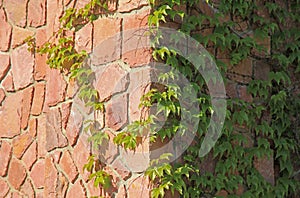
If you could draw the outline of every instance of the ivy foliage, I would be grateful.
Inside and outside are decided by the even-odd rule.
[[[300,187],[299,181],[294,178],[298,172],[294,167],[299,167],[299,133],[300,127],[299,123],[300,101],[299,88],[300,56],[300,38],[299,34],[300,16],[300,4],[299,0],[279,1],[274,2],[269,0],[259,1],[222,0],[216,1],[186,0],[151,0],[153,10],[149,20],[149,25],[156,27],[170,26],[189,35],[195,39],[210,51],[226,81],[232,80],[228,73],[245,59],[262,62],[270,66],[270,72],[262,79],[251,77],[250,82],[244,82],[240,85],[247,85],[247,93],[252,95],[253,100],[247,101],[236,98],[227,98],[228,105],[226,119],[221,136],[208,157],[200,158],[198,153],[210,120],[210,114],[208,110],[211,106],[209,99],[209,94],[203,78],[193,70],[193,66],[183,57],[176,55],[167,45],[154,50],[153,55],[155,59],[166,63],[175,68],[187,77],[193,84],[196,90],[200,92],[204,102],[201,106],[199,126],[194,142],[182,157],[182,162],[170,165],[165,163],[151,166],[146,173],[153,182],[152,197],[164,197],[168,190],[175,196],[175,192],[183,197],[213,197],[218,196],[220,191],[226,191],[229,197],[290,197],[295,196]],[[261,159],[266,159],[274,162],[275,174],[275,180],[274,184],[267,182],[255,166]],[[152,90],[148,94],[153,101],[163,97],[169,92],[156,92]],[[166,130],[162,133],[153,133],[159,137],[164,138],[176,133],[176,128],[169,127],[170,131]],[[214,171],[205,171],[201,166],[208,159],[212,167],[215,162]],[[218,58],[220,53],[227,53],[229,62]],[[159,42],[160,38],[154,37],[153,42],[155,47]],[[165,106],[167,112],[174,110],[174,106]],[[270,39],[271,50],[265,44]]]

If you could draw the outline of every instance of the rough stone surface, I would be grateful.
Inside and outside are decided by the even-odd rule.
[[[146,0],[119,0],[119,4],[118,9],[119,12],[129,12],[133,10],[141,7],[144,6],[148,5],[148,1]]]
[[[8,180],[11,185],[16,189],[20,189],[21,184],[22,184],[26,177],[26,171],[24,167],[18,159],[12,158],[12,160],[9,167],[8,174]]]
[[[59,163],[62,169],[66,174],[70,182],[74,183],[74,182],[78,175],[78,172],[76,167],[74,163],[70,153],[69,151],[65,151],[62,156],[60,163]]]
[[[62,126],[65,130],[66,129],[69,118],[71,111],[72,102],[67,102],[69,103],[63,103],[60,110],[61,111],[62,119]]]
[[[7,73],[9,69],[10,62],[9,55],[1,54],[0,55],[0,83],[1,81],[5,76]],[[1,33],[0,34],[0,39],[1,37]],[[1,28],[0,31],[1,32]]]
[[[29,179],[26,179],[24,183],[21,188],[21,193],[23,193],[23,197],[25,195],[27,197],[35,197],[35,193],[32,185]]]
[[[46,63],[47,57],[44,53],[44,55],[36,54],[35,61],[36,65],[35,63],[34,79],[37,80],[42,80],[45,78],[48,66]],[[39,47],[43,45],[47,40],[47,36],[46,29],[40,29],[40,28],[36,30],[36,46]]]
[[[30,170],[34,162],[36,162],[37,158],[37,143],[34,141],[28,148],[25,152],[22,158],[22,160],[24,163],[27,170]]]
[[[37,136],[38,150],[38,156],[43,157],[45,156],[47,152],[46,147],[46,127],[47,119],[45,114],[44,114],[38,118]]]
[[[27,29],[22,28],[15,26],[13,27],[12,36],[12,45],[11,43],[12,48],[16,48],[16,47],[21,45],[23,44],[25,39],[30,36],[34,35],[34,32]]]
[[[46,0],[30,0],[28,6],[28,24],[32,27],[38,27],[44,25],[46,21]]]
[[[99,18],[98,20],[94,21],[94,30],[93,51],[92,63],[96,65],[98,65],[110,62],[116,60],[120,58],[121,44],[120,38],[121,24],[122,20],[118,18]],[[107,31],[103,31],[104,28]]]
[[[127,100],[128,95],[127,94],[123,94],[121,95],[120,95],[113,97],[111,102],[107,104],[106,108],[106,112],[105,117],[106,118],[105,122],[106,126],[111,128],[115,130],[117,130],[124,126],[127,121],[127,108],[128,98]]]
[[[261,158],[255,158],[254,162],[254,166],[258,171],[265,179],[268,182],[273,185],[275,184],[274,171],[274,163],[273,156],[272,154],[270,158],[269,158],[266,156],[265,156]]]
[[[0,89],[0,107],[1,105],[3,100],[5,99],[6,95],[3,89],[1,87]]]
[[[44,175],[45,173],[44,187],[45,185],[44,192],[44,196],[42,197],[56,198],[56,187],[58,179],[58,174],[57,169],[56,169],[52,160],[52,158],[48,157],[45,160],[45,170]]]
[[[247,102],[252,102],[253,100],[252,96],[247,91],[247,86],[238,86],[238,92],[239,98],[240,98]]]
[[[59,70],[51,69],[50,68],[48,74],[46,78],[47,82],[46,87],[46,95],[45,104],[48,106],[53,106],[57,104],[59,102],[63,101],[65,95],[66,89],[66,83],[62,75]]]
[[[133,181],[129,187],[128,193],[128,197],[144,197],[145,194],[150,194],[149,181],[147,178],[143,177],[138,177],[137,179],[133,180]]]
[[[13,78],[11,73],[10,71],[2,82],[2,85],[6,91],[11,92],[13,92],[15,90],[14,87]]]
[[[66,130],[66,135],[68,139],[70,145],[73,146],[75,145],[77,141],[81,131],[82,130],[83,118],[79,111],[76,110],[76,108],[73,108],[70,115],[67,125]]]
[[[96,80],[95,87],[99,93],[100,101],[103,101],[109,99],[113,94],[121,92],[126,90],[127,87],[129,82],[129,77],[128,73],[117,64],[112,64],[110,65],[104,69],[100,69],[95,72],[96,74]]]
[[[79,180],[77,180],[75,184],[71,187],[66,196],[67,198],[82,197],[86,197],[86,191],[84,187],[82,186],[82,182]]]
[[[15,93],[10,95],[6,97],[5,101],[4,101],[1,109],[0,110],[0,126],[1,132],[0,137],[13,137],[19,134],[20,134],[20,115],[21,109],[20,105],[15,106],[17,105],[15,104],[21,104],[22,94],[22,93],[18,92],[20,93]]]
[[[12,31],[12,28],[10,24],[7,21],[6,13],[5,12],[3,8],[1,8],[0,11],[0,44],[0,51],[7,51],[9,48]]]
[[[33,87],[27,87],[23,92],[21,107],[21,128],[24,129],[27,127],[31,108],[33,93]]]
[[[87,162],[87,160],[90,155],[90,146],[88,142],[83,140],[80,138],[78,141],[78,142],[74,148],[73,154],[73,158],[79,172],[82,177],[86,180],[88,179],[88,173],[87,171],[83,171],[83,167]]]
[[[34,87],[34,95],[32,104],[31,113],[33,115],[39,115],[42,111],[44,102],[45,92],[45,84],[42,82],[38,82]]]
[[[22,46],[17,48],[13,50],[11,58],[12,63],[11,68],[12,66],[12,74],[13,76],[15,89],[17,89],[18,90],[27,86],[31,83],[33,82],[34,59],[33,55],[27,50],[28,46],[26,45],[22,45]]]
[[[12,148],[10,144],[11,143],[9,143],[5,141],[0,141],[0,162],[1,160],[0,167],[0,176],[4,177],[7,173],[8,165],[11,158],[12,152]]]
[[[0,193],[0,197],[6,197],[6,196],[9,191],[9,187],[7,183],[4,179],[0,178],[0,190],[1,188]]]
[[[53,108],[55,109],[51,109],[47,114],[46,133],[46,147],[47,151],[50,151],[56,148],[61,148],[67,146],[67,141],[66,137],[62,134],[62,130],[61,115],[58,108]]]
[[[75,43],[76,41],[75,49],[79,52],[83,50],[84,50],[89,53],[91,52],[92,48],[92,33],[93,27],[91,23],[90,23],[86,25],[78,31],[76,32],[75,37]]]
[[[8,18],[16,25],[20,26],[21,27],[25,27],[26,23],[26,9],[27,1],[21,0],[4,0],[4,5],[7,11]]]
[[[16,137],[13,141],[13,152],[14,156],[15,156],[20,159],[23,155],[26,150],[32,142],[34,138],[34,135],[29,132],[27,132],[21,135]]]
[[[56,187],[57,197],[66,197],[66,194],[69,186],[69,182],[68,182],[66,177],[61,173],[59,173],[59,175],[57,185]]]
[[[36,188],[43,188],[44,186],[45,170],[45,161],[46,160],[42,159],[38,161],[33,165],[30,175],[30,176],[32,180],[35,187]]]

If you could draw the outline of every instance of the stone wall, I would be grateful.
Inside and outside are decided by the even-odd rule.
[[[89,112],[78,99],[76,95],[76,83],[70,81],[57,70],[51,69],[46,65],[46,57],[38,54],[33,54],[27,50],[28,46],[24,43],[24,39],[29,36],[34,36],[37,47],[46,42],[59,27],[59,18],[64,10],[69,7],[80,8],[90,1],[86,0],[0,0],[0,7],[0,152],[0,197],[73,197],[110,196],[123,197],[147,197],[149,194],[148,181],[139,174],[130,173],[124,166],[121,161],[115,159],[123,155],[113,147],[104,156],[105,160],[111,162],[113,168],[106,171],[114,171],[113,186],[104,193],[103,189],[93,187],[93,181],[88,181],[88,173],[83,171],[83,167],[91,153],[97,154],[97,150],[93,152],[90,144],[87,140],[87,135],[82,132],[85,118],[81,110]],[[106,127],[110,137],[114,135],[112,131],[120,129],[130,122],[139,118],[141,113],[138,107],[140,96],[144,93],[149,77],[148,70],[141,67],[149,61],[151,57],[148,49],[143,49],[132,35],[122,33],[131,28],[146,27],[150,10],[147,0],[110,0],[109,5],[110,13],[86,25],[74,34],[77,51],[85,50],[96,55],[94,87],[98,90],[101,99],[105,105],[106,112],[91,112],[96,116],[102,128]],[[129,164],[138,164],[135,157],[123,153],[125,159],[129,159]],[[128,46],[127,41],[137,48],[124,49]],[[107,39],[114,35],[114,39]]]

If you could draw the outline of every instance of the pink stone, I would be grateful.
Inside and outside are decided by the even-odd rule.
[[[21,158],[26,150],[32,142],[34,138],[34,137],[31,133],[27,132],[16,137],[13,141],[13,152],[14,156],[15,156],[19,159]]]
[[[79,52],[83,50],[84,50],[88,53],[92,52],[91,51],[92,43],[92,33],[93,27],[91,23],[89,23],[80,29],[80,30],[76,32],[75,36],[75,40],[76,46],[75,44],[75,49]]]
[[[30,0],[28,6],[28,24],[32,27],[38,27],[44,25],[46,21],[46,1],[44,0]]]
[[[145,194],[149,195],[151,191],[150,186],[149,188],[149,183],[150,183],[148,178],[146,177],[137,177],[139,178],[135,178],[130,181],[130,185],[128,187],[128,197],[144,197]]]
[[[73,108],[68,121],[66,130],[66,134],[70,145],[73,146],[74,146],[78,139],[80,133],[82,129],[83,119],[83,117],[79,111],[74,108]]]
[[[16,47],[21,45],[25,43],[24,41],[27,37],[35,35],[34,34],[34,32],[30,30],[22,28],[15,26],[13,27],[12,40],[12,48],[16,48]]]
[[[58,182],[56,188],[57,195],[55,196],[60,197],[66,197],[66,195],[69,185],[69,183],[67,179],[64,174],[63,175],[60,171],[59,176]]]
[[[47,120],[45,114],[42,114],[38,119],[37,129],[37,134],[38,156],[43,157],[45,156],[47,152],[46,147],[46,124]]]
[[[6,197],[6,196],[9,191],[9,187],[7,183],[4,179],[0,178],[0,190],[1,188],[0,193],[0,197]]]
[[[2,81],[2,85],[7,92],[11,92],[15,91],[14,87],[13,78],[11,72],[9,72],[6,76],[4,80]]]
[[[127,94],[123,94],[113,97],[111,100],[107,105],[106,107],[106,111],[105,118],[106,118],[105,123],[106,126],[112,128],[113,130],[117,130],[124,126],[127,122],[127,102],[128,104],[127,96],[128,98]]]
[[[21,45],[23,46],[17,48],[13,50],[11,58],[12,63],[11,68],[12,66],[12,72],[14,83],[15,89],[18,90],[27,86],[31,83],[33,82],[34,59],[33,55],[27,50],[28,46],[26,45]]]
[[[33,93],[33,87],[28,87],[23,91],[23,95],[21,105],[21,128],[24,129],[27,127],[28,123],[29,116],[31,108]]]
[[[96,78],[95,87],[99,93],[100,101],[108,100],[113,94],[125,91],[128,86],[129,81],[129,77],[128,73],[117,64],[112,64],[104,68],[102,67],[95,71],[96,75]]]
[[[40,82],[36,84],[34,88],[34,95],[32,104],[31,113],[33,115],[39,115],[42,111],[44,102],[45,92],[45,84],[42,82]]]
[[[27,170],[30,170],[33,164],[37,159],[37,145],[35,141],[34,141],[25,152],[22,158],[22,162],[23,161],[25,165]]]
[[[29,179],[26,179],[24,183],[21,188],[21,192],[23,193],[23,197],[25,194],[25,196],[30,197],[35,197],[35,193],[32,185]]]
[[[92,62],[95,66],[96,65],[107,63],[116,60],[120,58],[121,44],[120,38],[121,24],[122,20],[118,18],[100,18],[95,21],[94,22],[94,31],[93,36],[94,34],[93,47],[93,53]],[[105,29],[107,31],[102,31]]]
[[[0,107],[1,105],[3,100],[5,99],[6,95],[3,89],[1,87],[0,89]]]
[[[87,180],[89,175],[87,171],[83,171],[83,167],[87,162],[88,157],[89,157],[91,152],[90,151],[90,145],[88,141],[85,141],[81,139],[80,138],[74,148],[73,157],[75,163],[81,176],[82,176],[84,180]]]
[[[64,172],[65,172],[70,182],[74,183],[76,178],[77,178],[78,174],[77,168],[76,167],[74,163],[70,153],[69,151],[65,151],[62,156],[60,161],[59,164]]]
[[[20,115],[21,109],[20,105],[15,105],[17,104],[21,104],[22,94],[21,92],[17,92],[19,93],[14,93],[7,96],[5,100],[2,104],[2,106],[0,110],[0,126],[1,132],[0,137],[8,137],[10,138],[20,134]]]
[[[67,141],[66,137],[62,134],[62,130],[61,115],[58,108],[53,108],[55,109],[51,109],[47,114],[46,133],[46,147],[47,151],[50,151],[56,148],[61,148],[67,146]]]
[[[66,83],[62,75],[59,70],[54,69],[50,69],[48,70],[48,74],[46,77],[47,82],[46,87],[46,95],[45,104],[48,106],[53,106],[60,102],[64,100],[66,89]]]
[[[62,15],[63,11],[63,2],[62,0],[58,0],[52,1],[47,0],[46,3],[47,1],[46,9],[47,7],[47,15],[46,19],[47,23],[47,37],[48,37],[52,36],[53,32],[55,32],[58,30],[59,26],[59,17]]]
[[[42,159],[38,161],[33,165],[30,175],[31,178],[35,187],[38,188],[43,188],[44,186],[45,170],[45,161],[46,160]]]
[[[6,15],[4,10],[2,7],[0,10],[0,43],[0,51],[7,51],[9,49],[11,34],[12,34],[12,30],[11,26],[7,21]]]
[[[149,4],[147,0],[119,0],[119,4],[118,9],[119,12],[129,12],[135,9],[140,8],[143,6],[147,6]]]
[[[86,197],[86,189],[83,187],[82,182],[82,181],[77,180],[75,184],[71,187],[67,193],[66,198],[82,197]]]
[[[4,7],[6,8],[8,17],[14,24],[21,27],[25,27],[26,25],[26,11],[27,1],[21,0],[4,0]]]
[[[1,160],[0,167],[0,176],[5,176],[7,173],[8,165],[11,158],[12,152],[12,148],[10,144],[8,142],[4,141],[0,141],[0,162]]]
[[[9,55],[1,54],[0,55],[0,83],[1,81],[5,76],[7,73],[9,69],[10,61],[9,59]],[[1,33],[1,31],[2,27],[0,30],[0,35]],[[1,34],[0,37],[1,39]]]
[[[56,198],[56,188],[58,180],[58,172],[51,158],[49,157],[48,156],[45,160],[45,170],[44,175],[45,173],[44,182],[44,187],[45,185],[44,192],[44,196],[42,197],[52,198]]]
[[[64,129],[66,129],[70,114],[72,103],[73,102],[66,102],[68,103],[63,103],[61,109],[60,109],[62,117],[62,125]]]
[[[8,172],[8,180],[11,185],[16,189],[18,190],[25,179],[26,177],[26,172],[24,167],[18,159],[12,158]]]

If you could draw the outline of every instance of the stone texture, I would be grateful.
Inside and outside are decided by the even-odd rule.
[[[44,192],[44,196],[42,197],[52,198],[56,198],[56,187],[58,179],[58,173],[52,160],[52,158],[48,157],[45,160],[45,170],[44,175],[45,173],[44,187],[45,185]]]
[[[254,166],[258,171],[265,179],[268,182],[273,185],[275,185],[274,170],[274,164],[273,153],[269,159],[267,156],[263,156],[262,158],[257,158],[257,156],[254,160]]]
[[[117,64],[111,64],[103,69],[102,67],[95,72],[96,74],[95,88],[96,88],[99,94],[100,100],[101,101],[108,100],[113,94],[125,91],[128,85],[129,81],[129,77],[128,73]]]
[[[18,90],[27,86],[31,83],[33,82],[34,59],[33,55],[27,50],[28,45],[21,45],[23,46],[17,48],[13,50],[11,58],[12,63],[11,68],[12,66],[12,72],[14,83],[14,88]]]
[[[21,192],[23,193],[23,198],[24,196],[29,197],[35,197],[35,193],[32,185],[29,179],[26,179],[24,183],[21,188]]]
[[[262,80],[266,80],[268,79],[268,75],[270,71],[270,65],[266,63],[261,60],[256,60],[254,64],[254,75],[255,79]]]
[[[48,0],[46,1],[47,5],[46,6],[47,10],[46,14],[47,14],[46,18],[47,24],[47,37],[48,37],[52,36],[53,32],[55,32],[58,30],[59,26],[59,17],[62,15],[63,11],[63,0],[49,1]]]
[[[23,92],[22,100],[21,105],[21,128],[24,129],[27,127],[31,108],[33,93],[33,87],[27,87]]]
[[[111,128],[115,130],[117,130],[124,126],[127,122],[127,111],[128,98],[127,100],[128,95],[127,94],[124,94],[113,97],[111,100],[107,105],[106,107],[105,118],[106,118],[105,123],[106,126]]]
[[[5,99],[6,95],[3,89],[1,87],[0,89],[0,107],[1,105],[3,100]]]
[[[4,5],[7,11],[8,18],[16,25],[21,27],[25,27],[26,23],[26,9],[27,1],[21,0],[4,0]]]
[[[77,178],[78,174],[77,168],[76,167],[74,163],[70,153],[69,151],[65,151],[63,154],[59,164],[61,164],[60,165],[62,169],[66,174],[70,182],[74,183],[76,178]]]
[[[245,59],[236,65],[233,66],[229,64],[228,69],[228,75],[232,80],[243,83],[249,83],[247,82],[251,81],[252,71],[252,61],[250,58],[246,58],[248,59]]]
[[[7,183],[4,179],[0,178],[0,190],[1,188],[0,193],[0,197],[6,197],[6,196],[9,191],[9,187]]]
[[[129,12],[133,10],[141,7],[144,6],[148,5],[148,1],[146,0],[119,0],[119,4],[118,9],[119,12]]]
[[[61,148],[67,146],[67,141],[66,137],[62,134],[62,130],[61,115],[58,108],[53,108],[55,109],[51,109],[47,114],[46,133],[46,150],[49,151],[50,151],[56,148]]]
[[[238,96],[237,87],[237,83],[231,81],[227,81],[225,87],[227,96],[230,98],[237,98]]]
[[[36,84],[35,83],[34,90],[34,95],[32,104],[31,113],[33,115],[40,115],[40,114],[42,111],[44,102],[45,92],[45,86],[44,82],[40,82]]]
[[[132,67],[140,66],[148,64],[151,60],[152,56],[152,52],[150,46],[150,39],[148,31],[148,17],[150,13],[150,9],[148,9],[134,15],[130,15],[124,18],[123,36],[122,43],[122,60],[127,63]]]
[[[8,165],[11,158],[12,152],[12,148],[10,144],[11,143],[9,143],[5,141],[0,141],[0,162],[1,160],[0,167],[0,176],[4,177],[7,173]]]
[[[57,185],[56,187],[57,197],[66,197],[66,194],[69,186],[69,182],[68,182],[66,177],[61,173],[59,173],[59,175]]]
[[[81,132],[82,128],[83,121],[83,117],[78,110],[75,109],[77,108],[73,108],[68,121],[66,129],[66,135],[68,139],[70,145],[73,146],[75,145]]]
[[[46,160],[42,159],[38,161],[33,165],[30,175],[30,176],[32,180],[35,187],[36,188],[43,188],[44,186],[45,170],[45,161]]]
[[[20,135],[15,138],[14,139],[12,143],[13,145],[13,152],[14,156],[15,156],[20,159],[23,155],[24,153],[27,149],[34,139],[35,135],[29,132],[27,132],[25,133]]]
[[[13,78],[11,73],[10,71],[2,82],[2,85],[5,90],[9,92],[13,92],[15,90],[14,87]]]
[[[8,180],[11,185],[16,189],[20,189],[21,184],[23,183],[26,177],[26,171],[24,167],[18,159],[12,158],[12,160],[9,167],[8,174]]]
[[[83,186],[81,181],[79,180],[77,180],[75,184],[71,187],[67,193],[66,198],[82,197],[86,197],[86,190]]]
[[[46,78],[47,83],[46,84],[46,95],[45,104],[48,106],[53,106],[60,102],[64,100],[64,98],[66,90],[66,83],[62,75],[59,70],[53,69],[49,69],[49,72]]]
[[[34,79],[37,80],[42,80],[45,78],[47,70],[48,67],[46,63],[47,57],[44,53],[44,55],[36,54],[35,59],[36,63],[35,61]],[[40,29],[40,28],[36,30],[36,46],[39,47],[43,45],[47,40],[47,36],[46,29]]]
[[[89,53],[91,52],[92,48],[92,39],[93,25],[90,23],[83,27],[78,31],[76,32],[75,36],[75,40],[76,46],[75,44],[75,49],[79,52],[83,50],[84,50]]]
[[[252,102],[253,100],[252,95],[247,92],[247,86],[241,86],[243,85],[237,87],[239,88],[237,89],[239,98],[247,102]]]
[[[147,178],[143,177],[139,177],[137,178],[132,180],[132,181],[128,187],[128,197],[143,197],[150,194],[149,181]]]
[[[47,152],[46,147],[46,127],[47,119],[45,114],[44,114],[38,118],[37,130],[37,134],[38,152],[38,156],[43,157],[45,156]]]
[[[7,73],[9,69],[10,63],[9,55],[4,54],[0,54],[0,83],[1,81],[5,76]],[[2,37],[0,32],[0,38]],[[2,29],[1,27],[0,31],[1,33],[1,29]]]
[[[28,25],[32,27],[38,27],[44,25],[46,21],[46,0],[30,0],[28,4]]]
[[[66,102],[68,103],[63,103],[60,109],[62,117],[62,126],[65,130],[66,129],[69,118],[71,111],[72,102]]]
[[[9,48],[12,31],[12,28],[10,24],[7,21],[6,13],[5,12],[3,8],[1,8],[0,11],[0,44],[0,51],[7,51]]]
[[[7,96],[1,107],[0,112],[0,126],[1,132],[0,137],[8,137],[10,138],[20,134],[20,115],[21,109],[20,105],[15,105],[17,104],[21,104],[22,94],[21,92],[17,92],[19,93],[14,93]]]
[[[24,163],[27,170],[31,170],[32,165],[36,162],[37,158],[37,143],[34,141],[28,148],[25,152],[22,158],[22,160]]]
[[[80,138],[74,148],[73,154],[73,158],[78,170],[80,174],[83,178],[85,180],[87,180],[89,175],[87,171],[83,171],[83,167],[87,162],[87,160],[90,155],[90,145],[88,141],[85,141]]]
[[[12,48],[16,48],[16,47],[21,45],[24,44],[24,40],[28,37],[34,35],[34,32],[30,30],[22,28],[15,26],[13,27],[12,36],[12,45],[11,43]]]
[[[120,58],[121,44],[120,38],[121,24],[122,20],[118,18],[100,18],[92,23],[94,23],[93,51],[92,62],[94,65],[98,65],[110,62],[116,60]],[[103,31],[104,28],[107,31]]]

